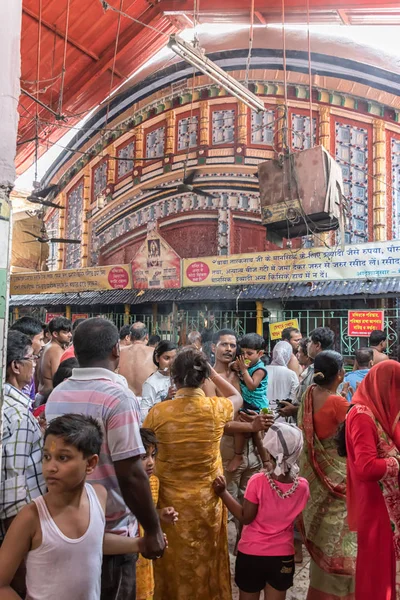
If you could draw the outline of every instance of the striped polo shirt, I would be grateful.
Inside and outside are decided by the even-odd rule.
[[[122,377],[106,369],[100,368],[74,368],[70,379],[66,380],[55,388],[50,395],[46,407],[46,418],[48,422],[57,417],[69,413],[75,413],[93,417],[98,421],[102,428],[104,437],[98,464],[92,475],[87,476],[89,481],[103,485],[108,491],[106,511],[106,531],[123,535],[137,535],[137,522],[124,501],[115,472],[114,462],[145,454],[140,435],[140,413],[137,399]]]

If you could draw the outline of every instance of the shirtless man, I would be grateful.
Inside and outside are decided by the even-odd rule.
[[[144,324],[140,322],[135,322],[131,327],[130,331],[131,345],[126,347],[121,348],[119,368],[119,374],[125,377],[129,387],[139,399],[139,403],[142,395],[142,388],[143,384],[150,375],[158,369],[153,362],[153,358],[154,348],[147,346],[149,336],[146,328]]]
[[[296,355],[298,350],[302,335],[299,329],[292,327],[288,327],[283,330],[281,335],[281,339],[288,342],[292,347],[293,353],[287,366],[289,369],[296,373],[297,376],[299,376],[301,372],[301,368]]]
[[[369,341],[369,345],[373,350],[373,366],[381,362],[389,359],[389,356],[384,352],[387,348],[387,336],[385,332],[380,330],[375,330],[370,334]]]
[[[53,388],[52,379],[59,366],[61,358],[64,352],[70,344],[72,339],[71,325],[71,321],[64,317],[58,317],[50,321],[49,326],[49,331],[51,335],[51,341],[44,347],[41,358],[39,368],[39,386],[38,393],[36,397],[36,404],[41,403],[41,401],[47,397]]]
[[[119,332],[120,344],[120,348],[129,346],[131,345],[130,332],[131,327],[129,325],[126,325],[122,326]]]

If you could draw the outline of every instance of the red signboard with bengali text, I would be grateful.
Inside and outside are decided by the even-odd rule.
[[[368,310],[362,311],[352,310],[348,312],[348,337],[369,337],[372,331],[379,330],[384,330],[384,310]]]
[[[72,317],[72,322],[74,322],[79,319],[87,319],[89,318],[89,314],[87,313],[80,313],[76,314],[73,314]]]
[[[48,313],[46,314],[45,323],[47,324],[52,320],[59,317],[64,317],[65,315],[65,313]]]

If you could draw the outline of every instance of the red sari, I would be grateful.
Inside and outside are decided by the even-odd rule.
[[[400,409],[400,364],[389,359],[372,368],[358,388],[353,397],[353,408],[349,411],[346,422],[347,470],[347,497],[349,526],[353,531],[357,531],[358,547],[356,574],[356,600],[400,600],[400,503],[399,470],[400,427],[399,423]]]

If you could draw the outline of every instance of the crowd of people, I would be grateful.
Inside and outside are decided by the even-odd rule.
[[[385,332],[372,332],[369,347],[356,350],[353,369],[345,372],[343,358],[335,349],[334,333],[328,327],[318,327],[305,339],[297,328],[288,327],[267,357],[263,337],[251,332],[239,339],[233,329],[218,330],[206,350],[200,332],[191,332],[184,347],[150,334],[140,321],[119,330],[111,321],[101,318],[81,319],[72,323],[64,317],[54,318],[45,330],[39,320],[27,316],[15,321],[8,333],[4,396],[0,496],[0,599],[57,600],[232,600],[228,539],[228,519],[236,526],[235,579],[242,600],[258,600],[263,592],[266,600],[284,600],[293,582],[296,563],[302,563],[304,545],[310,556],[309,600],[400,600],[400,434],[400,364],[387,358]]]

